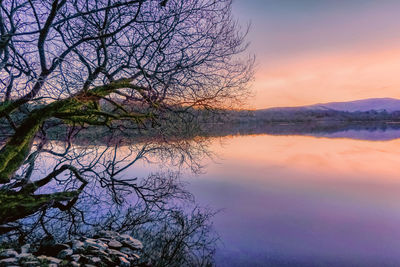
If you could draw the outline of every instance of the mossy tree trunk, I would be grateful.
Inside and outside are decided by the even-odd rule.
[[[79,195],[79,191],[65,192],[61,192],[49,194],[34,195],[29,193],[23,192],[15,192],[8,191],[4,192],[0,192],[0,224],[4,224],[15,221],[19,219],[24,218],[35,213],[41,209],[46,207],[55,206],[62,201],[70,201]]]
[[[137,120],[141,120],[146,117],[151,117],[141,114],[111,114],[101,111],[98,105],[94,104],[117,89],[123,88],[128,86],[132,87],[129,79],[122,79],[103,86],[96,87],[90,91],[78,93],[72,97],[50,103],[43,107],[35,110],[26,118],[16,130],[14,134],[0,150],[0,184],[9,184],[16,171],[21,168],[31,151],[35,137],[41,126],[45,121],[51,118],[60,118],[67,122],[75,122],[83,124],[107,124],[111,119],[129,118]],[[62,209],[66,209],[76,202],[78,196],[87,182],[82,178],[76,169],[72,166],[65,165],[54,171],[46,177],[36,182],[30,182],[19,191],[10,190],[4,189],[0,191],[0,224],[11,222],[35,213],[44,207],[54,206]],[[68,192],[60,192],[49,194],[35,195],[34,192],[39,188],[50,182],[54,178],[66,169],[70,171],[83,183],[79,190]],[[61,201],[69,201],[67,206],[60,204]]]
[[[85,124],[106,124],[111,119],[120,119],[121,115],[103,112],[95,105],[90,105],[118,89],[126,87],[132,87],[129,79],[122,79],[103,86],[96,87],[89,91],[80,93],[72,97],[66,99],[53,102],[32,112],[16,130],[15,134],[7,142],[0,151],[0,184],[8,183],[13,175],[21,166],[30,153],[34,138],[43,122],[53,117],[59,117],[68,122],[75,122]],[[147,115],[137,114],[123,114],[124,118],[129,117],[136,120],[140,120]],[[104,120],[99,120],[99,118],[107,118]],[[85,107],[84,111],[81,107]]]

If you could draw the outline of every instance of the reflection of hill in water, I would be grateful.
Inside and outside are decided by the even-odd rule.
[[[255,123],[257,122],[234,124],[227,124],[209,125],[206,132],[212,136],[241,135],[266,134],[271,135],[299,135],[320,137],[333,138],[345,138],[363,140],[378,141],[391,140],[400,138],[400,124],[388,122],[364,122],[360,123],[354,122],[349,123],[336,121],[330,122],[325,121],[321,122],[295,123]]]
[[[131,131],[126,131],[123,133],[111,134],[108,129],[94,128],[81,132],[74,140],[75,144],[84,146],[91,145],[97,145],[114,144],[121,141],[124,145],[148,142],[153,143],[159,143],[190,140],[196,137],[221,137],[235,135],[298,135],[331,138],[343,138],[374,141],[386,141],[400,138],[400,123],[394,123],[385,121],[363,122],[324,121],[294,123],[268,123],[252,121],[254,122],[212,123],[202,125],[203,130],[201,133],[194,131],[189,134],[182,130],[182,135],[176,134],[169,138],[147,132],[147,133]],[[53,140],[63,140],[62,136],[53,135]]]

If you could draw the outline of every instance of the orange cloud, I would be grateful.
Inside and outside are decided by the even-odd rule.
[[[339,51],[327,53],[322,52],[299,56],[295,58],[272,62],[268,65],[265,64],[259,68],[253,87],[256,93],[252,108],[263,108],[277,106],[296,106],[335,101],[344,101],[376,97],[389,97],[400,98],[400,45],[395,48],[383,48],[363,49],[348,51]]]

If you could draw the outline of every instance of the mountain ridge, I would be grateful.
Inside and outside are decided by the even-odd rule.
[[[317,104],[295,107],[276,107],[264,109],[260,109],[259,111],[282,111],[321,110],[345,111],[350,112],[355,112],[378,111],[382,111],[386,110],[388,112],[400,111],[400,99],[392,98],[369,98],[359,100],[338,102],[318,103]]]

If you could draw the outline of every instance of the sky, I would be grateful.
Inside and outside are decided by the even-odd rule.
[[[234,0],[233,13],[242,25],[251,24],[248,39],[250,46],[248,52],[256,56],[256,75],[251,87],[255,95],[248,104],[250,108],[265,108],[277,106],[296,106],[337,101],[346,101],[369,98],[382,97],[400,98],[400,1],[396,0],[243,0]]]

